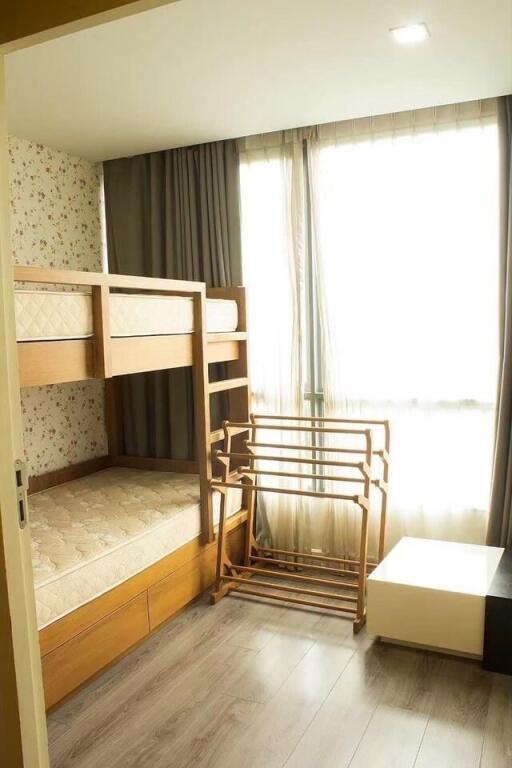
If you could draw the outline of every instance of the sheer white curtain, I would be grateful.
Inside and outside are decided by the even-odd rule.
[[[322,343],[320,364],[326,414],[390,419],[392,431],[387,549],[404,534],[476,542],[484,542],[491,470],[498,347],[498,156],[495,101],[485,101],[253,137],[241,142],[241,183],[244,280],[248,288],[252,385],[255,411],[301,414],[307,411],[305,400],[306,337],[312,337],[306,310],[305,271],[308,225],[312,229]],[[345,505],[269,495],[262,500],[263,540],[281,548],[318,548],[337,557],[357,555],[359,514]],[[370,555],[376,556],[376,526],[371,526]]]
[[[323,339],[322,362],[326,413],[390,418],[392,431],[387,548],[405,534],[484,543],[492,460],[498,348],[498,150],[494,101],[466,105],[326,126],[310,145],[311,183]],[[331,507],[327,519],[328,529],[345,538],[329,542],[332,548],[343,551],[356,533],[348,511]]]
[[[304,210],[304,180],[301,143],[293,134],[278,133],[253,137],[241,142],[241,208],[244,281],[247,287],[248,321],[250,329],[250,363],[252,398],[252,410],[257,413],[276,414],[302,414],[304,387],[304,247],[305,233]],[[259,539],[267,545],[287,549],[303,549],[309,546],[310,519],[308,510],[297,496],[265,493],[258,496]],[[295,442],[288,433],[258,431],[257,440],[276,443]],[[258,468],[293,471],[295,465],[260,462]],[[275,485],[269,476],[258,478],[263,485]]]

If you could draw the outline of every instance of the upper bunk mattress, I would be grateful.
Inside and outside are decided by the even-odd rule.
[[[29,496],[32,553],[38,627],[42,628],[109,590],[148,567],[198,536],[200,532],[199,480],[197,475],[160,472],[122,468],[110,468]],[[241,508],[242,492],[233,488],[228,498],[228,514],[232,515]],[[214,522],[218,523],[220,508],[220,492],[213,492]]]
[[[92,294],[74,291],[16,290],[15,297],[17,341],[40,341],[87,338],[93,335]],[[112,337],[188,334],[194,330],[192,298],[144,294],[110,294],[110,328]],[[206,306],[207,333],[228,333],[236,330],[238,323],[238,310],[236,301],[218,299],[207,299]]]

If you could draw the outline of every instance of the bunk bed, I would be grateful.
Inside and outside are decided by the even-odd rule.
[[[210,396],[226,391],[230,415],[241,421],[248,420],[249,397],[245,296],[243,288],[206,289],[205,283],[19,266],[14,268],[18,363],[21,388],[100,378],[105,380],[108,455],[29,479],[28,486],[36,599],[46,703],[48,709],[130,649],[214,582],[216,555],[215,533],[220,515],[221,494],[212,487],[212,446],[224,439],[223,429],[210,429]],[[122,375],[191,365],[193,374],[197,456],[195,461],[143,458],[123,454],[118,378]],[[229,476],[235,487],[225,512],[230,558],[242,562],[247,512],[236,467]],[[209,363],[225,363],[226,379],[209,382]]]

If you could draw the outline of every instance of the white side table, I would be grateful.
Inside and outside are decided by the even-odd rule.
[[[485,598],[504,549],[493,547],[405,537],[390,552],[368,578],[367,593],[367,630],[388,641],[414,645],[478,658],[482,658],[485,608]]]

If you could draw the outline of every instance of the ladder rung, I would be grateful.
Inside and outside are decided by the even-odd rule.
[[[220,429],[212,431],[210,434],[210,443],[215,443],[224,440],[225,435],[224,431],[221,427]],[[230,434],[233,436],[247,432],[251,428],[238,428],[230,430]],[[248,458],[248,454],[243,454],[246,459]]]
[[[227,341],[247,341],[247,332],[243,331],[234,331],[236,332],[218,333],[208,333],[207,338],[208,344],[212,344],[219,343]]]
[[[210,394],[223,391],[244,387],[248,386],[248,377],[241,377],[239,378],[235,378],[222,380],[210,383],[209,386],[209,390]]]

